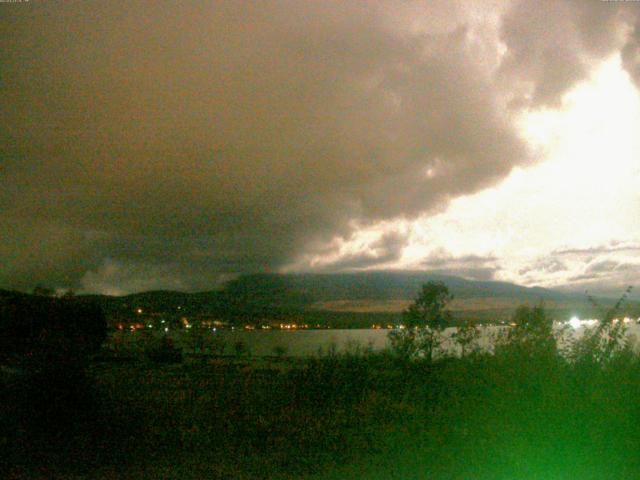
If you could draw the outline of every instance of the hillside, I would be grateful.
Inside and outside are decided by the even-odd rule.
[[[429,281],[439,281],[445,283],[455,297],[450,307],[458,318],[482,319],[488,321],[507,320],[517,306],[523,303],[533,304],[542,301],[548,310],[558,318],[568,318],[573,315],[586,316],[596,315],[584,295],[542,288],[531,288],[504,282],[467,280],[459,277],[426,272],[388,271],[329,274],[257,274],[245,275],[227,283],[222,289],[192,293],[162,290],[142,292],[123,296],[85,295],[80,297],[98,303],[108,317],[133,316],[139,311],[146,313],[162,313],[176,316],[203,315],[242,321],[258,318],[289,318],[303,314],[308,318],[315,317],[322,323],[324,317],[339,320],[326,322],[340,324],[370,324],[373,313],[380,316],[380,323],[387,322],[389,315],[397,315],[411,302],[423,284]],[[638,304],[634,301],[630,306],[632,313],[638,310]],[[600,300],[603,306],[612,305],[611,300]],[[3,291],[0,295],[18,295],[18,293]]]
[[[499,310],[510,309],[523,302],[534,303],[541,301],[553,305],[584,302],[584,297],[541,288],[530,288],[503,282],[467,280],[459,277],[423,272],[379,272],[369,272],[330,274],[259,274],[245,275],[227,283],[223,289],[193,293],[170,291],[151,291],[116,297],[97,295],[86,296],[102,305],[107,313],[130,311],[139,308],[148,311],[182,313],[186,314],[205,313],[224,316],[247,315],[270,316],[312,310],[366,312],[399,312],[413,299],[423,284],[429,281],[441,281],[447,285],[455,297],[454,309],[463,311],[476,310]]]
[[[536,287],[531,288],[505,282],[469,280],[454,276],[424,272],[402,271],[373,271],[367,272],[329,274],[260,274],[243,276],[228,285],[239,290],[274,290],[284,288],[288,291],[305,297],[311,302],[372,299],[383,300],[412,299],[420,289],[421,285],[429,281],[440,281],[446,284],[455,297],[460,299],[486,297],[514,298],[524,301],[552,300],[557,301],[575,299],[577,295]]]

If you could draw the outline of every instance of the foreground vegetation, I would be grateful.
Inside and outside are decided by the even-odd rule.
[[[442,360],[429,364],[424,361],[402,362],[386,354],[335,355],[294,364],[283,360],[262,368],[230,361],[198,365],[110,364],[92,365],[87,374],[96,381],[89,395],[84,395],[62,422],[47,422],[46,417],[30,423],[23,415],[3,419],[3,451],[14,478],[49,478],[79,475],[91,478],[297,478],[314,473],[320,478],[446,478],[633,478],[640,474],[640,461],[635,453],[640,445],[640,359],[626,349],[613,355],[607,362],[572,364],[558,356],[529,356],[517,351]],[[18,406],[5,413],[20,414]]]
[[[3,382],[0,442],[2,467],[9,478],[188,478],[443,479],[626,479],[640,476],[640,359],[624,335],[624,324],[614,321],[614,314],[604,315],[602,323],[560,352],[552,326],[542,307],[521,307],[513,318],[515,325],[497,340],[491,353],[474,348],[474,327],[470,325],[458,339],[466,346],[462,357],[447,357],[429,349],[437,348],[439,323],[444,317],[429,309],[429,302],[415,303],[411,319],[417,323],[396,339],[392,350],[378,353],[360,349],[300,360],[275,357],[256,362],[245,358],[219,358],[199,363],[162,364],[150,362],[89,362],[74,369],[67,365],[65,378],[56,378],[49,369],[45,379],[33,370],[28,378],[13,377]]]

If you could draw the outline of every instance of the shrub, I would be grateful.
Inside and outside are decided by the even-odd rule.
[[[580,364],[605,364],[613,360],[617,354],[629,349],[630,345],[626,335],[627,329],[622,319],[616,318],[620,313],[632,288],[628,287],[613,307],[603,312],[601,321],[596,327],[586,330],[581,338],[574,341],[569,350],[569,358],[574,362]],[[587,297],[594,307],[600,309],[599,303],[592,297]]]
[[[533,307],[527,305],[523,305],[517,308],[511,320],[511,327],[502,338],[497,339],[495,348],[497,353],[504,350],[527,357],[555,356],[558,352],[557,347],[557,339],[553,329],[553,320],[547,313],[544,308],[543,303]]]
[[[454,340],[461,347],[461,356],[465,356],[468,354],[476,352],[478,349],[477,341],[480,335],[480,331],[476,324],[472,321],[467,321],[458,327],[456,331],[453,335]]]
[[[238,358],[244,355],[248,355],[250,354],[248,346],[245,342],[241,340],[237,340],[234,344],[233,346],[235,354]]]

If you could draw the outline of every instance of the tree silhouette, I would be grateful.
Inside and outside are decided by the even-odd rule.
[[[453,296],[449,291],[447,286],[441,282],[429,282],[422,286],[421,290],[413,302],[403,313],[404,325],[408,327],[417,327],[422,328],[426,327],[436,330],[443,330],[451,322],[451,314],[447,307],[449,303],[453,300]]]
[[[533,307],[526,305],[522,305],[518,307],[511,318],[512,328],[508,331],[507,340],[511,348],[523,355],[539,357],[542,355],[549,355],[554,356],[557,352],[557,340],[553,328],[553,320],[546,311],[543,304],[541,303]]]
[[[434,354],[441,342],[441,333],[451,320],[451,314],[447,307],[453,297],[446,285],[441,282],[428,282],[422,286],[421,290],[412,303],[403,313],[403,329],[391,331],[390,338],[392,348],[400,357],[409,358],[423,354],[430,363],[433,359]]]

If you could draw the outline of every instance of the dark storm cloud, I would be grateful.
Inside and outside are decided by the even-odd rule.
[[[584,273],[582,274],[574,275],[567,280],[575,287],[576,285],[581,286],[584,284],[592,282],[600,279],[602,276],[595,273]]]
[[[604,260],[600,261],[596,261],[588,264],[585,270],[585,274],[592,274],[596,275],[600,274],[611,275],[623,273],[633,272],[637,273],[640,269],[640,264],[619,262],[612,260]]]
[[[435,274],[451,275],[460,277],[471,280],[488,281],[496,279],[496,274],[499,272],[500,268],[492,268],[488,267],[484,268],[455,268],[435,269],[428,271]]]
[[[382,266],[386,263],[399,260],[407,241],[408,235],[404,233],[391,231],[384,234],[377,240],[367,246],[367,251],[342,256],[339,260],[324,267],[324,270],[331,271],[355,270],[375,266]]]
[[[637,15],[636,23],[632,35],[629,36],[628,40],[621,53],[623,64],[630,75],[635,80],[636,85],[640,87],[640,15]]]
[[[612,260],[599,260],[588,263],[582,273],[573,276],[568,279],[569,288],[573,290],[588,289],[591,293],[614,297],[620,297],[627,287],[636,285],[639,271],[640,273],[640,264],[628,262],[620,262]],[[631,299],[636,300],[640,299],[637,289],[634,289],[629,297]]]
[[[435,268],[450,265],[470,267],[484,266],[488,263],[494,263],[498,261],[497,257],[491,255],[487,256],[473,255],[454,256],[444,250],[438,250],[433,253],[426,259],[421,264],[428,268]]]
[[[625,41],[625,33],[638,17],[638,6],[630,2],[619,2],[572,0],[516,0],[503,18],[501,28],[503,40],[508,48],[505,58],[500,68],[505,80],[519,82],[521,90],[514,100],[517,104],[556,105],[567,90],[587,74],[594,61],[601,59],[621,48]],[[635,41],[629,36],[626,49],[628,58],[637,52],[637,33]],[[636,63],[624,62],[630,72],[638,65],[636,55]]]
[[[617,261],[609,260],[604,260],[596,262],[590,263],[585,270],[585,274],[593,274],[606,273],[608,274],[612,272],[617,268],[619,264]]]
[[[421,263],[424,268],[432,272],[459,276],[464,278],[476,280],[492,280],[501,269],[497,257],[493,256],[465,255],[456,257],[443,250],[437,250]]]
[[[517,274],[522,275],[533,273],[538,274],[542,273],[546,274],[567,271],[568,269],[567,265],[563,262],[555,258],[542,258],[533,263],[533,264],[519,270]]]
[[[552,254],[561,256],[592,257],[596,255],[618,252],[626,252],[631,253],[636,252],[640,252],[640,245],[634,244],[623,244],[614,242],[609,245],[604,245],[587,248],[582,248],[562,249],[552,252]]]
[[[613,241],[607,244],[584,248],[576,248],[556,250],[550,254],[563,263],[569,265],[567,272],[579,272],[567,277],[565,287],[570,290],[579,291],[587,289],[594,294],[609,296],[613,297],[620,296],[629,285],[637,285],[638,275],[640,271],[640,264],[634,260],[640,250],[638,243],[626,241]],[[640,292],[636,289],[632,293],[630,298],[637,300]]]
[[[36,283],[102,289],[120,280],[135,289],[153,276],[169,287],[204,288],[223,274],[274,269],[294,259],[312,245],[349,233],[352,219],[362,224],[442,209],[450,198],[482,189],[504,177],[514,165],[528,160],[503,103],[504,93],[469,47],[466,21],[458,2],[411,4],[427,20],[426,33],[411,33],[394,2],[123,2],[64,2],[2,5],[1,71],[0,223],[2,227],[0,286],[26,288]],[[559,89],[546,84],[566,84],[583,72],[558,82],[550,65],[539,69],[525,60],[524,46],[533,34],[522,23],[530,12],[513,9],[505,24],[505,40],[513,54],[505,71],[530,76],[544,99]],[[581,19],[585,30],[601,32],[603,42],[568,44],[594,55],[609,48],[610,15]],[[534,63],[547,58],[536,54]]]

